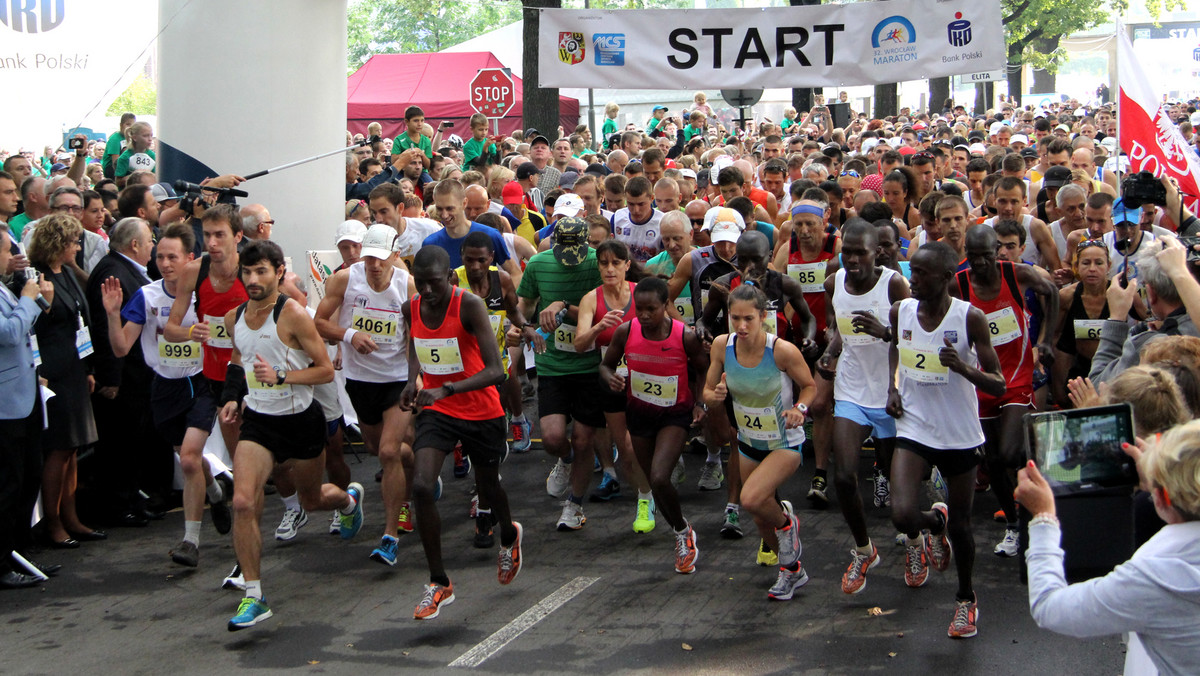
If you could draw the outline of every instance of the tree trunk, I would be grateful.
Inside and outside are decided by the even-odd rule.
[[[1033,91],[1036,93],[1050,93],[1056,90],[1056,73],[1049,70],[1036,69],[1033,73]],[[1059,47],[1061,36],[1055,36],[1050,38],[1037,41],[1034,46],[1039,52],[1047,54],[1054,52]]]
[[[992,103],[992,88],[990,83],[975,83],[975,90],[974,115],[983,115]]]
[[[944,102],[951,96],[951,85],[950,76],[938,78],[929,78],[929,110],[930,114],[938,114],[942,111]]]
[[[890,83],[892,84],[874,85],[874,106],[873,117],[877,119],[881,119],[887,116],[897,114],[898,83]]]
[[[1006,76],[1008,86],[1009,96],[1019,106],[1023,92],[1023,65],[1015,62],[1007,71]]]
[[[524,46],[523,65],[523,125],[525,129],[532,127],[536,128],[549,138],[554,140],[559,123],[559,88],[541,88],[538,82],[539,76],[538,61],[539,49],[543,46],[539,40],[540,19],[538,9],[543,8],[561,8],[561,0],[525,0],[523,14],[523,42]],[[556,45],[548,44],[545,48],[554,49]]]

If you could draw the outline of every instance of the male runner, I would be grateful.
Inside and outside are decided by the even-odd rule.
[[[904,582],[912,588],[926,584],[930,562],[939,572],[948,568],[953,545],[959,582],[955,614],[947,634],[955,639],[976,636],[977,600],[972,584],[974,541],[970,523],[976,467],[984,437],[976,413],[975,389],[1000,397],[1006,388],[983,312],[964,301],[950,297],[949,290],[957,265],[956,254],[945,244],[935,242],[922,245],[911,260],[910,297],[892,305],[888,322],[894,327],[889,355],[889,385],[886,411],[897,420],[897,443],[892,465],[891,491],[894,526],[908,537]],[[919,487],[935,465],[948,483],[949,504],[935,503],[931,511],[921,512],[918,501]]]
[[[411,444],[411,413],[400,407],[400,396],[409,379],[408,364],[404,357],[407,340],[400,312],[402,306],[416,292],[412,278],[399,258],[399,236],[390,225],[373,224],[363,237],[360,260],[329,278],[326,283],[326,294],[317,309],[316,326],[323,339],[343,344],[342,367],[346,377],[346,391],[357,414],[364,441],[370,453],[379,457],[383,472],[381,485],[385,520],[381,543],[370,555],[371,559],[390,566],[395,566],[399,534],[411,532],[413,528],[409,498],[412,489],[413,455]]]
[[[482,299],[450,285],[450,256],[439,247],[424,247],[414,256],[413,275],[419,293],[403,305],[403,314],[409,330],[408,372],[421,374],[422,386],[412,377],[402,393],[401,406],[408,410],[418,407],[415,449],[417,473],[414,486],[418,515],[417,526],[429,566],[430,580],[414,613],[414,620],[436,619],[442,606],[454,602],[453,586],[443,566],[441,547],[441,523],[434,499],[437,480],[446,457],[458,443],[472,460],[481,497],[493,509],[502,537],[497,569],[500,584],[509,584],[521,571],[521,525],[511,520],[508,501],[499,479],[499,466],[507,450],[504,414],[495,385],[502,383],[504,376],[495,334]]]
[[[243,418],[235,459],[234,520],[234,545],[243,574],[246,595],[227,627],[233,632],[260,623],[273,615],[264,598],[260,576],[261,538],[259,527],[263,506],[263,486],[277,464],[290,464],[290,475],[304,509],[340,509],[342,539],[352,538],[363,524],[362,485],[353,482],[345,492],[332,483],[320,483],[324,472],[325,416],[313,396],[313,387],[333,380],[333,367],[313,321],[301,305],[278,291],[285,269],[282,250],[272,242],[259,239],[245,248],[240,256],[241,278],[250,299],[223,317],[233,346],[221,398],[221,418],[228,423]]]

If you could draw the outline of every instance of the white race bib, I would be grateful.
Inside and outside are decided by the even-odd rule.
[[[262,400],[268,399],[275,400],[286,399],[292,397],[291,385],[286,383],[279,385],[273,382],[264,383],[257,380],[253,368],[245,370],[248,387],[253,397]]]
[[[131,172],[139,170],[153,171],[156,165],[156,161],[146,153],[133,153],[128,159],[128,165]]]
[[[695,311],[694,306],[690,297],[681,297],[677,298],[674,304],[676,309],[682,317],[685,324],[690,327],[695,325]]]
[[[1100,338],[1101,330],[1106,320],[1100,319],[1075,319],[1073,321],[1074,333],[1076,340],[1097,340]]]
[[[778,416],[774,407],[765,407],[759,408],[742,406],[734,400],[733,405],[736,416],[737,427],[740,434],[750,439],[764,441],[773,441],[783,439],[778,424]]]
[[[827,262],[822,261],[812,263],[788,264],[787,269],[787,274],[795,279],[801,286],[803,293],[809,293],[824,292],[824,286]]]
[[[433,375],[445,375],[464,372],[464,369],[457,337],[449,338],[414,338],[414,345],[416,349],[418,358],[424,372]]]
[[[210,347],[226,349],[232,349],[233,343],[224,321],[224,317],[220,317],[205,315],[203,321],[209,325],[210,331],[207,343]]]
[[[40,354],[40,349],[37,337],[36,335],[31,333],[30,336],[31,347],[33,355],[34,363],[35,368],[40,366],[42,362]]]
[[[92,341],[89,330],[83,321],[82,315],[78,315],[78,326],[75,339],[75,344],[79,358],[82,359],[90,355],[94,352]]]
[[[910,343],[899,346],[900,365],[906,377],[910,378],[918,382],[934,384],[948,384],[949,369],[941,363],[939,355],[940,349],[930,349],[916,347]]]
[[[863,345],[881,342],[880,339],[874,337],[868,334],[855,331],[853,323],[854,315],[837,314],[837,327],[844,345]]]
[[[164,366],[184,368],[194,368],[202,365],[202,347],[200,343],[192,341],[178,343],[168,342],[161,334],[158,338],[158,354],[160,363]]]
[[[992,345],[996,346],[1005,344],[1022,336],[1022,330],[1015,313],[1012,307],[1005,307],[986,315]]]
[[[398,344],[399,340],[398,336],[401,319],[399,312],[355,307],[352,313],[351,328],[369,335],[373,342],[378,346]]]
[[[678,376],[658,376],[630,370],[630,391],[634,398],[661,407],[667,408],[676,405],[678,398]]]

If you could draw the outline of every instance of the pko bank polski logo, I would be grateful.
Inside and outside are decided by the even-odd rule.
[[[594,61],[596,66],[623,66],[625,58],[625,48],[626,36],[622,33],[600,33],[592,35],[592,41],[594,53]]]
[[[0,0],[0,21],[14,31],[33,34],[44,33],[58,27],[63,21],[65,0]]]
[[[872,33],[872,46],[874,50],[874,56],[873,61],[875,65],[886,65],[917,61],[916,32],[911,22],[906,17],[895,15],[878,22]]]

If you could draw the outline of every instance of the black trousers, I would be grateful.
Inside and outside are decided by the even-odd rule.
[[[31,544],[31,517],[40,490],[43,464],[40,439],[43,425],[43,413],[40,396],[35,396],[35,403],[30,415],[23,419],[11,420],[0,420],[0,573],[9,571],[11,564],[11,554],[14,549],[22,549]]]
[[[150,411],[148,390],[123,389],[118,396],[111,400],[97,394],[91,396],[99,440],[86,470],[82,465],[80,471],[95,481],[89,483],[96,497],[102,501],[100,508],[113,514],[123,513],[141,502],[137,495],[139,490],[154,493],[169,490],[173,472],[173,457],[171,448],[155,430]]]

